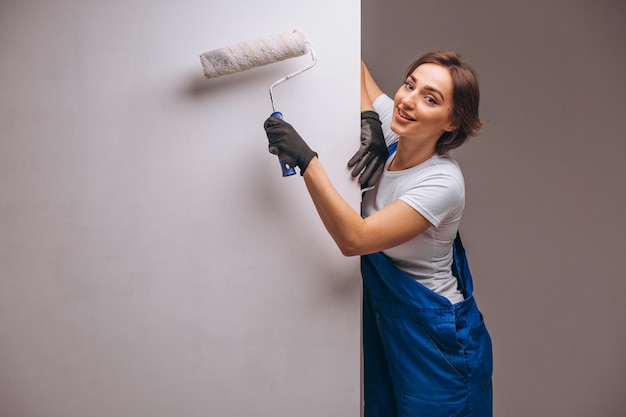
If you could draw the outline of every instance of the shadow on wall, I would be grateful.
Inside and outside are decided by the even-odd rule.
[[[232,87],[242,88],[248,85],[256,90],[261,89],[266,89],[268,93],[268,102],[269,100],[269,87],[277,80],[294,71],[294,68],[299,69],[299,67],[293,67],[294,63],[280,62],[254,68],[240,72],[207,79],[204,75],[199,59],[197,71],[187,74],[184,90],[185,95],[192,98],[200,98],[212,93],[218,93],[234,88]],[[261,84],[265,82],[268,84]]]

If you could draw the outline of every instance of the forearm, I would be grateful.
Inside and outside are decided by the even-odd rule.
[[[361,216],[349,205],[337,191],[328,177],[321,163],[317,158],[313,158],[304,174],[304,178],[307,188],[320,217],[327,230],[342,252],[346,256],[352,256],[360,254],[358,246],[362,240],[360,236],[361,232],[365,228],[365,223]]]
[[[363,63],[362,65],[361,72],[361,91],[360,95],[361,107],[361,111],[374,110],[373,101],[369,94],[366,83],[365,74],[366,69]]]
[[[303,176],[308,190],[320,217],[327,230],[341,251],[346,256],[363,255],[380,251],[396,246],[413,238],[432,226],[430,222],[417,211],[401,200],[396,200],[380,210],[364,219],[341,197],[330,181],[318,158],[313,158]]]
[[[361,110],[374,110],[373,102],[381,95],[384,94],[372,76],[364,62],[361,62]]]

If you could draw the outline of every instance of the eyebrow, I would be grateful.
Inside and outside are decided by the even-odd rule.
[[[441,91],[431,86],[425,86],[424,89],[428,91],[430,91],[439,95],[444,102],[445,100],[445,98]],[[417,79],[412,75],[410,75],[409,78],[415,83],[417,83]]]

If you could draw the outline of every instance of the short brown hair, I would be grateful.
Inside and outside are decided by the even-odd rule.
[[[460,55],[455,52],[447,50],[429,52],[414,61],[407,71],[406,77],[410,76],[418,66],[428,63],[435,64],[445,67],[449,70],[453,80],[453,95],[454,107],[452,113],[452,123],[455,128],[452,132],[444,132],[437,142],[436,147],[437,153],[442,154],[458,147],[465,143],[469,137],[477,134],[483,124],[478,113],[480,93],[476,73],[470,66],[466,64]]]

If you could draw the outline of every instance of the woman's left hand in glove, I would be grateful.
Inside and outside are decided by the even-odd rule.
[[[355,177],[360,174],[358,181],[364,187],[368,187],[373,185],[377,182],[383,171],[385,163],[389,155],[378,114],[373,111],[365,111],[361,113],[361,143],[359,149],[348,163],[348,167],[353,169],[351,175]]]

